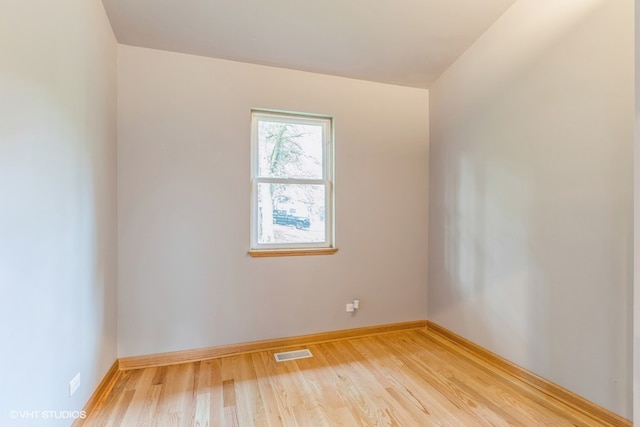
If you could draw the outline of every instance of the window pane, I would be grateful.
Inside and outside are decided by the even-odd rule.
[[[322,162],[323,148],[322,126],[314,125],[267,121],[259,120],[258,125],[258,175],[262,177],[323,179],[323,174]]]
[[[320,243],[325,242],[325,185],[284,184],[258,183],[258,244],[314,243]]]

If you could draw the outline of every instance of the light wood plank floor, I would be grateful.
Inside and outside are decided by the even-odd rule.
[[[83,426],[159,426],[399,426],[600,426],[605,425],[501,372],[440,336],[424,328],[306,346],[315,357],[276,363],[271,350],[179,365],[124,371],[102,406],[88,416]]]

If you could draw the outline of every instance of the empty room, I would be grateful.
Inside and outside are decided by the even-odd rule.
[[[4,0],[0,20],[0,426],[548,426],[628,426],[640,421],[640,288],[636,283],[634,247],[639,245],[640,151],[635,149],[640,81],[635,63],[638,14],[633,0],[355,0],[318,2],[238,0]]]

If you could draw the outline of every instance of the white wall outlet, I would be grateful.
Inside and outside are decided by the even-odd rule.
[[[361,302],[357,299],[354,299],[353,304],[354,308],[357,309],[359,308],[359,303]]]
[[[81,376],[79,372],[69,383],[69,396],[71,397],[79,387],[81,382]]]
[[[353,303],[350,303],[346,304],[346,312],[353,312],[355,311],[354,306],[354,304]]]

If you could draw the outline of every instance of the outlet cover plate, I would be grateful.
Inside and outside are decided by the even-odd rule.
[[[81,376],[79,372],[69,383],[69,397],[71,397],[79,387],[81,382]]]

